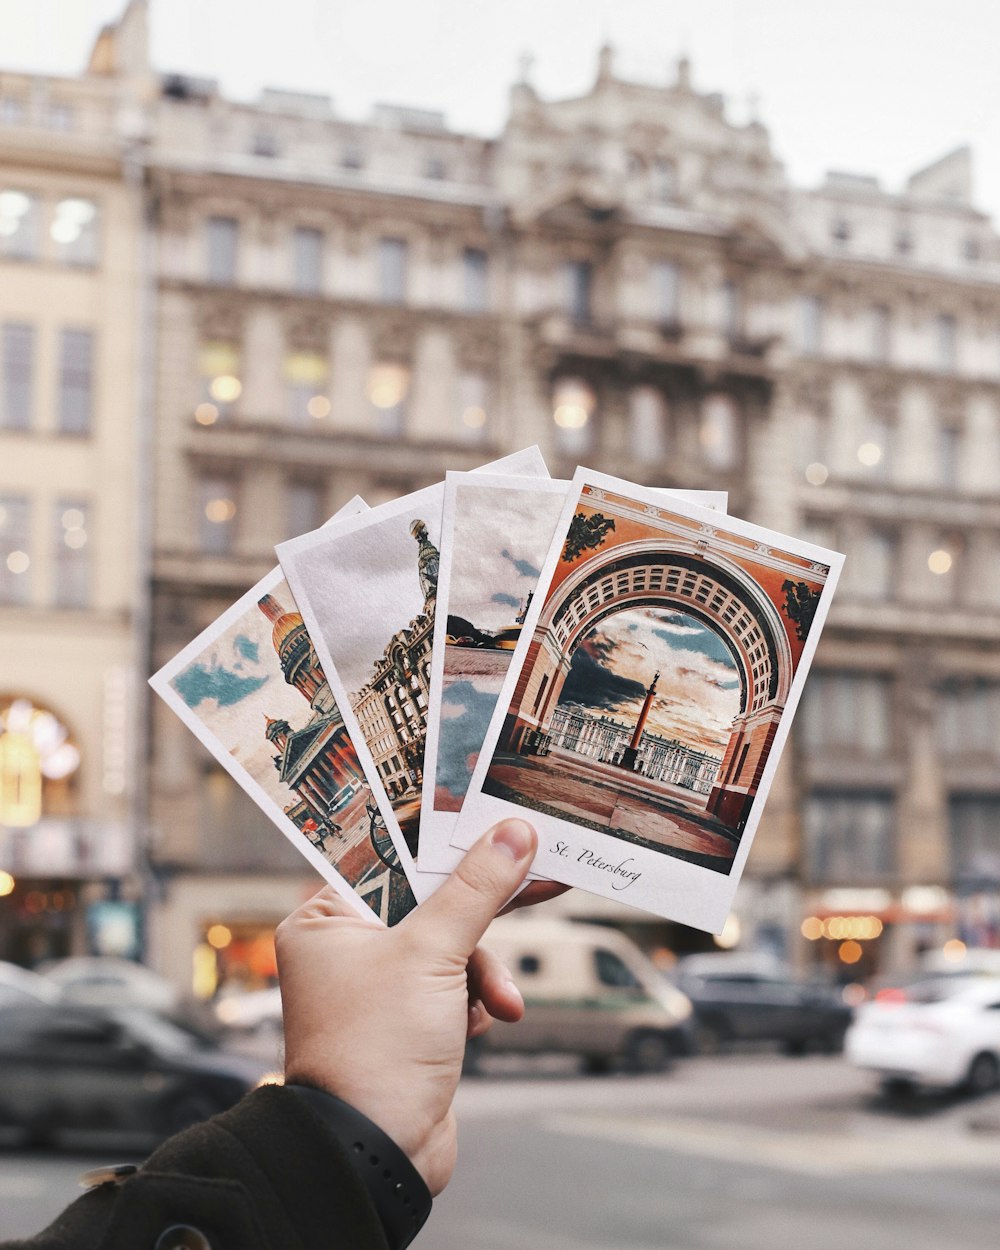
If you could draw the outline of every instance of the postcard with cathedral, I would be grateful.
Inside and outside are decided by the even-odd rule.
[[[487,474],[450,472],[446,480],[441,560],[432,658],[418,870],[452,871],[464,852],[449,843],[523,623],[571,483],[547,479],[519,481]],[[707,491],[662,491],[663,497],[676,496],[725,513],[727,493]]]
[[[406,847],[397,848],[380,815],[297,606],[280,569],[273,570],[150,680],[151,685],[285,836],[360,914],[373,914],[390,926],[416,906],[404,868]],[[337,513],[338,517],[367,509],[358,499]]]
[[[453,841],[467,848],[483,828],[506,815],[521,815],[537,826],[540,842],[534,872],[711,932],[722,931],[841,569],[843,556],[680,500],[667,504],[660,493],[586,469],[577,470],[471,780]]]
[[[279,546],[278,555],[337,698],[369,783],[387,826],[403,837],[412,857],[416,857],[422,787],[431,654],[439,567],[444,483],[439,483]],[[548,476],[540,453],[534,447],[485,467],[491,471],[526,476]],[[443,878],[425,872],[410,878],[419,900],[433,892]]]

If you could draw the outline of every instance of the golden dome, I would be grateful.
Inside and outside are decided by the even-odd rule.
[[[276,651],[280,652],[283,643],[297,630],[304,627],[303,617],[297,612],[288,612],[279,617],[274,625],[272,633],[272,642]]]

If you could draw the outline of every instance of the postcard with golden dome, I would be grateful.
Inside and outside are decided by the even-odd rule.
[[[149,683],[283,835],[360,914],[373,914],[390,926],[416,906],[407,874],[413,871],[404,843],[386,827],[305,624],[280,568],[274,569],[153,677]],[[333,520],[355,516],[369,511],[363,501],[355,497]],[[247,838],[256,841],[270,830],[247,828]]]

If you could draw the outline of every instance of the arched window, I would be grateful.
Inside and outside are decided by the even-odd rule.
[[[64,814],[69,810],[72,779],[80,764],[80,753],[67,727],[49,710],[35,706],[29,699],[21,697],[0,697],[0,826],[11,828],[28,828],[36,824],[44,813]]]

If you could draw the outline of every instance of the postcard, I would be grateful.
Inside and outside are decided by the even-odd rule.
[[[440,554],[444,486],[442,482],[278,546],[277,553],[329,680],[386,827],[406,843],[409,864],[417,854],[431,657]],[[485,466],[490,472],[526,476],[547,476],[544,461],[535,447]],[[409,878],[419,900],[432,893],[442,879],[431,873]]]
[[[418,871],[451,872],[464,853],[449,844],[478,755],[536,587],[538,576],[571,483],[549,479],[524,481],[481,473],[448,472],[446,481],[441,563],[432,654],[423,801],[421,805]],[[676,496],[725,513],[726,492],[664,490],[663,497]]]
[[[386,925],[395,924],[416,905],[406,874],[407,847],[396,845],[379,812],[301,615],[280,568],[276,568],[149,680],[151,685],[309,863],[362,915],[374,915]],[[333,521],[368,510],[357,497],[338,513]]]
[[[573,480],[460,814],[453,842],[467,848],[482,828],[505,816],[520,815],[537,826],[540,841],[534,872],[711,932],[720,933],[731,905],[842,565],[843,556],[680,500],[668,505],[651,490],[581,467]]]

